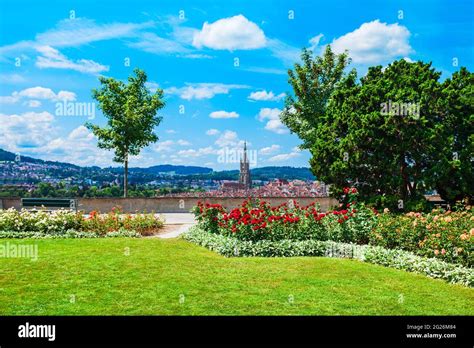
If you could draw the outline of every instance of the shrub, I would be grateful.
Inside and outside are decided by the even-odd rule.
[[[373,232],[370,236],[370,244],[381,246],[387,248],[398,248],[413,252],[419,255],[429,257],[435,257],[448,262],[460,263],[471,267],[474,263],[473,250],[474,252],[474,217],[471,207],[467,210],[454,212],[438,210],[434,210],[430,213],[425,214],[412,212],[402,215],[395,215],[388,213],[382,214],[378,217],[378,221]]]
[[[0,210],[0,231],[5,232],[3,235],[10,235],[13,233],[34,234],[38,236],[48,235],[55,236],[66,235],[71,235],[71,231],[75,231],[91,237],[93,232],[103,237],[112,232],[118,235],[125,235],[129,232],[132,237],[137,233],[142,234],[147,234],[160,228],[163,226],[163,221],[153,214],[138,214],[134,215],[126,214],[122,214],[116,209],[107,214],[100,214],[97,212],[92,212],[86,216],[80,213],[63,210],[59,210],[51,212],[41,211],[32,211],[24,210],[18,211],[12,208],[7,210]]]
[[[194,210],[200,227],[215,234],[230,236],[243,241],[316,240],[323,241],[330,240],[338,242],[375,245],[390,249],[403,249],[421,256],[435,257],[447,262],[458,263],[471,267],[474,262],[474,218],[473,209],[469,207],[455,212],[438,210],[426,213],[393,214],[387,209],[381,214],[362,203],[357,202],[357,190],[346,187],[344,202],[335,210],[323,213],[313,204],[301,208],[295,200],[272,208],[267,202],[256,199],[244,201],[241,206],[228,212],[222,206],[199,203]]]
[[[369,239],[369,235],[375,223],[375,213],[364,205],[356,202],[357,190],[347,188],[348,203],[328,213],[322,213],[314,203],[304,207],[299,206],[298,202],[293,200],[287,203],[272,207],[265,201],[257,199],[244,201],[241,206],[228,212],[219,204],[206,204],[199,202],[193,210],[200,227],[212,233],[235,237],[237,239],[250,241],[271,240],[275,241],[284,239],[301,240],[313,239],[318,240],[333,240],[346,242],[367,243]]]

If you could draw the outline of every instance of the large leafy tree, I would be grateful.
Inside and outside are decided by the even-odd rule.
[[[337,194],[345,185],[358,185],[363,197],[380,200],[385,204],[404,204],[421,198],[427,189],[435,187],[445,199],[463,197],[472,185],[472,94],[473,90],[472,75],[464,69],[443,83],[439,81],[441,74],[430,65],[422,62],[411,63],[404,60],[398,60],[386,67],[378,66],[370,68],[367,74],[359,82],[355,71],[343,73],[348,61],[347,55],[334,55],[329,46],[321,57],[312,58],[308,51],[303,50],[302,58],[303,64],[295,64],[295,68],[289,71],[289,82],[293,89],[294,95],[287,98],[285,108],[281,115],[281,121],[304,141],[301,147],[309,149],[312,155],[310,162],[313,173],[322,180],[333,185],[333,192]]]
[[[428,178],[429,182],[446,201],[452,202],[464,200],[468,203],[472,203],[474,194],[474,74],[463,67],[442,83],[442,94],[439,101],[440,113],[443,118],[443,122],[437,125],[435,134],[437,138],[435,151],[431,157],[431,167]]]
[[[311,162],[316,170],[322,173],[325,178],[338,186],[356,184],[365,197],[386,197],[394,203],[401,201],[401,208],[408,202],[421,198],[426,189],[426,179],[429,166],[429,155],[434,153],[437,140],[435,127],[444,120],[438,111],[438,101],[441,95],[440,74],[428,64],[420,62],[410,63],[402,59],[394,62],[385,68],[378,66],[370,68],[367,74],[358,83],[355,74],[350,74],[334,93],[328,106],[327,115],[328,132],[323,133],[326,137],[317,141],[311,150],[313,157]],[[328,165],[322,164],[326,155],[333,160]],[[328,147],[324,142],[332,142]]]
[[[318,130],[324,120],[325,115],[328,102],[333,92],[345,75],[344,71],[350,62],[349,56],[345,53],[336,55],[328,44],[322,56],[313,57],[311,50],[303,49],[301,56],[301,63],[294,64],[294,70],[290,69],[288,72],[289,77],[288,81],[293,90],[294,95],[288,95],[285,101],[285,107],[281,114],[281,120],[292,132],[297,134],[303,142],[300,147],[304,149],[309,149],[313,144],[317,136]]]
[[[128,189],[128,167],[129,157],[138,155],[142,149],[151,143],[155,142],[159,139],[153,130],[161,123],[162,117],[157,115],[157,111],[165,105],[163,99],[163,91],[159,89],[153,94],[146,87],[147,76],[145,72],[139,69],[134,69],[135,76],[130,76],[127,83],[112,78],[100,77],[101,88],[92,90],[93,98],[99,102],[99,106],[107,120],[107,125],[103,127],[89,123],[85,125],[98,137],[98,147],[114,151],[114,161],[124,164],[124,197],[127,197]]]

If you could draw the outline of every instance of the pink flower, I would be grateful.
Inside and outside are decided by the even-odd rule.
[[[446,250],[444,248],[441,250],[441,254],[444,255],[446,254]]]
[[[434,254],[437,255],[439,254],[439,252],[436,248],[436,250],[434,250]]]

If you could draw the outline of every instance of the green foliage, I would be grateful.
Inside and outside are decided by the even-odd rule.
[[[438,100],[441,118],[441,122],[436,125],[436,135],[434,151],[430,159],[430,169],[427,175],[427,182],[434,187],[444,200],[452,203],[463,200],[468,204],[473,204],[474,185],[474,74],[463,67],[442,83],[442,97]]]
[[[323,56],[313,58],[306,49],[302,54],[303,65],[295,64],[294,70],[289,70],[289,83],[292,87],[294,96],[288,96],[285,108],[281,115],[281,121],[302,139],[302,147],[310,150],[312,157],[310,161],[312,171],[317,178],[331,185],[335,196],[346,186],[356,185],[361,194],[361,199],[378,203],[386,200],[392,209],[402,200],[406,210],[413,207],[424,208],[420,201],[427,190],[436,188],[443,198],[451,202],[461,199],[471,200],[474,183],[473,167],[474,139],[474,83],[474,75],[463,68],[443,83],[439,81],[441,73],[432,68],[431,63],[410,63],[402,59],[393,62],[384,68],[380,66],[370,67],[366,75],[359,80],[354,70],[344,75],[343,71],[348,61],[345,55],[334,55],[328,46]]]
[[[141,149],[154,142],[158,141],[158,137],[154,132],[154,128],[160,124],[162,117],[157,116],[157,111],[164,107],[163,92],[160,88],[152,95],[146,87],[147,76],[143,70],[134,69],[135,76],[130,76],[127,84],[113,78],[100,77],[101,88],[93,90],[93,98],[99,102],[99,106],[107,120],[107,127],[102,127],[89,123],[85,124],[98,138],[98,146],[103,149],[114,150],[114,161],[125,164],[124,196],[127,196],[127,173],[129,156],[139,155]]]
[[[16,233],[19,235],[14,238],[25,238],[49,236],[68,236],[72,234],[72,238],[76,238],[75,232],[78,232],[80,237],[84,236],[83,233],[92,233],[91,238],[96,234],[99,236],[106,236],[112,232],[121,232],[117,235],[123,235],[123,231],[129,231],[135,234],[148,235],[163,227],[164,221],[154,214],[121,214],[119,210],[114,209],[107,214],[100,214],[94,211],[87,216],[85,216],[81,213],[63,210],[58,210],[51,212],[41,211],[33,212],[25,210],[18,211],[12,208],[5,210],[0,210],[0,237],[9,238]]]
[[[471,267],[474,265],[474,212],[471,210],[466,210],[455,212],[445,212],[438,210],[433,210],[433,212],[425,214],[411,212],[404,215],[396,215],[385,213],[378,216],[377,223],[373,231],[370,235],[370,244],[390,248],[402,249],[413,252],[419,255],[429,257],[435,257],[447,262],[458,263]]]
[[[255,242],[264,241],[280,241],[284,240],[301,241],[313,240],[375,245],[391,249],[402,249],[423,256],[439,258],[445,261],[471,266],[474,264],[474,211],[470,209],[455,212],[436,210],[426,214],[411,212],[404,215],[398,214],[390,214],[387,208],[382,215],[369,208],[363,203],[357,202],[358,193],[352,187],[344,189],[346,204],[337,210],[321,213],[312,205],[300,207],[296,201],[292,207],[285,203],[275,207],[269,206],[265,201],[255,200],[245,200],[241,206],[228,212],[218,204],[199,203],[193,210],[200,228],[213,234],[221,235],[239,240]]]
[[[349,203],[340,209],[325,213],[321,213],[314,203],[304,207],[299,206],[298,202],[293,200],[291,205],[286,203],[272,207],[264,200],[245,200],[241,206],[228,212],[220,204],[211,204],[199,202],[193,211],[200,227],[212,233],[230,236],[242,240],[254,241],[265,240],[307,240],[311,239],[320,240],[329,240],[364,244],[368,242],[370,234],[376,222],[374,212],[363,204],[354,202],[357,192],[350,192]]]
[[[285,107],[281,115],[281,120],[290,130],[298,135],[303,142],[300,148],[307,149],[311,149],[314,141],[318,136],[317,131],[319,126],[324,120],[327,104],[333,92],[344,76],[344,70],[348,65],[351,62],[346,53],[337,55],[332,52],[330,45],[328,45],[322,57],[316,57],[313,59],[311,50],[303,49],[301,56],[302,64],[295,64],[294,70],[289,70],[289,83],[294,91],[294,96],[288,95],[285,101]]]

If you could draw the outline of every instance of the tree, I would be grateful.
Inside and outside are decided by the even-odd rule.
[[[329,44],[325,50],[322,56],[313,57],[311,50],[303,49],[301,56],[302,64],[296,63],[293,69],[288,71],[289,78],[288,81],[294,91],[294,96],[288,95],[285,101],[285,107],[280,116],[281,120],[292,132],[297,134],[304,143],[300,146],[303,149],[309,149],[316,138],[316,134],[317,130],[324,118],[328,102],[333,92],[345,75],[344,71],[351,61],[346,53],[337,55],[332,50]]]
[[[443,116],[443,122],[438,125],[437,130],[438,142],[430,162],[431,166],[429,177],[429,182],[437,191],[443,199],[451,203],[462,200],[469,204],[472,204],[474,192],[474,109],[474,73],[469,72],[466,68],[462,67],[459,71],[455,72],[452,77],[445,80],[442,85],[442,96],[439,101],[440,105],[440,111]]]
[[[330,181],[334,181],[339,187],[355,183],[364,197],[386,199],[386,204],[403,208],[411,201],[418,201],[427,189],[427,175],[429,168],[429,155],[434,153],[438,139],[436,127],[443,121],[438,109],[438,101],[441,96],[440,73],[427,64],[421,62],[410,63],[402,59],[391,63],[386,69],[379,66],[370,68],[367,74],[358,83],[355,74],[351,74],[335,91],[328,106],[327,115],[329,132],[323,133],[326,137],[317,142],[311,151],[313,155],[312,164]],[[326,154],[333,160],[329,167],[323,166],[321,162]],[[328,147],[323,140],[332,142]],[[329,140],[328,135],[334,137]]]
[[[93,98],[99,102],[99,106],[107,120],[107,127],[101,127],[88,123],[86,125],[98,139],[99,148],[114,150],[114,162],[124,163],[124,198],[128,193],[128,165],[129,157],[138,155],[142,148],[158,140],[158,136],[154,133],[154,128],[160,124],[162,117],[157,115],[157,111],[164,107],[163,92],[160,88],[153,95],[146,87],[147,76],[145,72],[139,69],[134,69],[135,76],[130,76],[127,84],[113,78],[100,77],[101,88],[92,90]]]
[[[289,81],[295,95],[287,98],[285,107],[280,119],[303,140],[302,148],[310,149],[312,157],[310,161],[312,174],[331,185],[336,196],[345,186],[356,185],[359,189],[362,198],[375,200],[379,203],[406,208],[407,203],[419,201],[427,189],[436,188],[444,198],[465,195],[472,183],[472,110],[473,92],[472,75],[462,69],[442,84],[439,80],[442,74],[424,62],[410,63],[402,59],[394,62],[385,68],[381,66],[371,67],[366,75],[358,81],[355,70],[345,74],[343,70],[349,60],[344,56],[334,56],[328,46],[322,57],[312,59],[305,49],[302,54],[303,66],[295,63],[295,69],[289,71]],[[443,187],[451,192],[443,195]],[[461,160],[452,159],[454,153]]]

